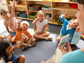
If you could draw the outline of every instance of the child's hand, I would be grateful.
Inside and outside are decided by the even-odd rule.
[[[64,14],[63,18],[65,18],[69,17],[69,13],[68,12]]]
[[[38,19],[40,18],[36,18],[36,21],[40,20]]]
[[[66,49],[65,47],[61,47],[59,43],[58,46],[59,50],[60,49],[63,54],[65,54],[72,51],[72,50],[70,46],[69,42],[66,43]]]
[[[80,32],[80,27],[78,26],[75,31]]]
[[[20,19],[18,22],[18,25],[20,25],[21,21]]]

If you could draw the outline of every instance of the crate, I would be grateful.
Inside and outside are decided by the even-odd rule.
[[[36,17],[36,12],[32,12],[29,16],[30,19],[35,19]]]
[[[42,10],[48,11],[51,11],[51,7],[49,6],[44,6],[43,5]]]
[[[20,17],[27,18],[27,14],[24,14],[24,10],[23,12],[20,12],[19,15]]]
[[[33,4],[29,5],[29,10],[35,10],[36,11],[41,10],[42,5],[38,4]]]

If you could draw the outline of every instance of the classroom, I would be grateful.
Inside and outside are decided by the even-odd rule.
[[[84,55],[83,57],[84,53],[84,10],[83,8],[84,4],[84,0],[0,0],[0,63],[84,63],[84,59],[83,61]]]

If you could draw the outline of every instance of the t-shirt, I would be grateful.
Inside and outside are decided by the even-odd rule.
[[[23,33],[30,39],[32,36],[29,32],[28,30],[22,31],[22,29],[18,29],[17,31],[16,29],[16,34],[15,41],[17,41],[21,40],[22,34]]]
[[[6,63],[6,61],[2,58],[0,58],[0,63]]]
[[[4,21],[5,28],[6,27],[10,28],[9,29],[9,31],[13,32],[17,32],[16,31],[17,22],[18,22],[16,18],[14,17],[16,16],[12,16],[10,15],[9,19]]]
[[[81,50],[78,50],[71,52],[64,55],[61,60],[61,63],[84,63],[84,54]]]
[[[36,31],[37,33],[41,33],[42,30],[44,26],[48,24],[47,22],[48,21],[44,19],[42,22],[38,21],[36,23]]]

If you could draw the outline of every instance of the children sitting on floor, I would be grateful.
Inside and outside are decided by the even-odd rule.
[[[39,12],[38,10],[37,17],[32,23],[33,24],[35,24],[35,32],[33,36],[34,36],[34,38],[38,39],[51,40],[52,40],[52,37],[47,37],[51,34],[45,30],[48,28],[48,24],[46,19],[44,17],[44,13],[40,10]]]
[[[69,13],[65,13],[67,14],[64,14],[60,16],[59,17],[59,18],[64,24],[61,29],[60,34],[60,35],[57,39],[58,42],[60,42],[61,38],[66,35],[69,34],[70,34],[70,37],[69,42],[71,43],[75,30],[79,25],[78,21],[75,19],[76,20],[71,20],[70,22],[64,18],[68,17]]]
[[[7,36],[7,40],[12,43],[14,43],[12,40],[13,38],[16,34],[16,26],[18,21],[17,20],[15,17],[15,1],[17,0],[14,0],[13,2],[12,11],[11,9],[11,14],[10,15],[7,13],[8,12],[2,9],[1,11],[1,15],[4,20],[4,24],[8,33],[9,33],[9,36]]]

